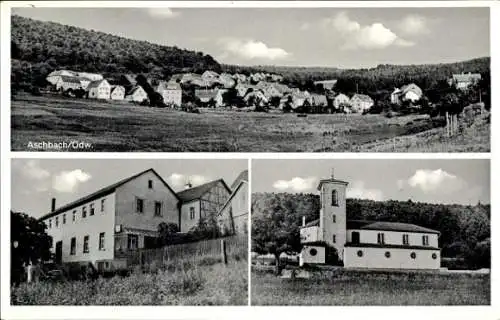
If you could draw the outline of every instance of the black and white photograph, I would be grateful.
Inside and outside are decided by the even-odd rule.
[[[411,160],[380,159],[338,160],[252,160],[251,259],[251,305],[258,305],[480,305],[490,305],[491,228],[490,223],[490,161],[485,159],[463,160],[419,159]]]
[[[162,7],[150,8],[102,8],[26,7],[11,9],[11,151],[198,152],[490,152],[490,7],[462,7],[294,8],[265,6],[245,8]]]
[[[162,160],[16,159],[12,161],[11,244],[11,305],[248,305],[248,217],[249,197],[248,160]]]

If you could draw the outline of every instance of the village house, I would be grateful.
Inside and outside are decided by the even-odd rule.
[[[182,102],[182,89],[179,83],[173,82],[160,81],[155,91],[161,94],[163,101],[166,105],[181,106]]]
[[[63,76],[58,76],[58,79],[56,83],[55,82],[55,87],[57,91],[63,91],[65,92],[69,90],[75,90],[83,87],[82,86],[80,79],[77,77],[66,76],[62,75]]]
[[[223,86],[225,88],[233,88],[236,84],[236,82],[230,74],[226,73],[222,73],[219,77],[218,80]]]
[[[330,80],[313,81],[314,85],[320,85],[322,86],[324,90],[332,90],[335,86],[338,80],[334,79]]]
[[[201,76],[202,79],[212,81],[217,81],[219,78],[219,74],[213,71],[209,70],[206,70]]]
[[[278,82],[284,81],[283,80],[283,76],[281,75],[275,74],[271,74],[270,77],[271,81]]]
[[[127,101],[140,103],[146,100],[148,100],[148,95],[144,89],[140,86],[134,86],[130,91],[126,92],[125,99]]]
[[[47,81],[53,85],[55,85],[60,81],[61,77],[61,76],[72,77],[78,77],[77,72],[69,70],[57,70],[48,74],[48,75],[46,78]]]
[[[325,244],[334,247],[346,268],[389,269],[440,269],[440,249],[438,245],[439,231],[407,223],[356,220],[347,220],[346,211],[346,194],[347,182],[332,178],[320,180],[318,187],[321,207],[318,220],[306,222],[304,217],[300,232],[301,242],[303,246],[300,256],[300,265],[307,264],[322,264],[326,262],[325,249]]]
[[[326,97],[327,96],[323,95],[312,93],[309,98],[310,103],[312,106],[321,107],[326,107],[328,106],[328,102]]]
[[[112,85],[111,88],[110,100],[124,100],[125,96],[125,89],[123,86],[117,85]]]
[[[247,76],[243,74],[239,73],[237,73],[233,75],[233,77],[236,81],[238,83],[242,83],[247,81]]]
[[[95,81],[102,80],[105,78],[100,74],[84,72],[77,72],[77,76],[83,78],[89,79],[91,81]]]
[[[451,79],[448,80],[450,86],[456,86],[454,87],[460,90],[467,90],[470,85],[473,85],[478,83],[481,79],[481,74],[477,73],[473,73],[469,72],[470,73],[453,74],[451,78]]]
[[[305,91],[296,90],[291,93],[283,96],[280,101],[280,104],[279,109],[284,109],[288,104],[292,109],[296,109],[303,106],[305,102],[309,100],[310,96],[309,92]]]
[[[127,267],[127,257],[129,252],[144,249],[157,247],[158,225],[162,223],[171,223],[177,225],[181,232],[187,232],[202,219],[212,215],[216,218],[224,205],[228,202],[231,191],[222,179],[216,180],[194,188],[188,185],[188,189],[176,193],[154,169],[148,169],[60,207],[56,209],[56,199],[52,199],[52,211],[39,219],[47,225],[47,232],[53,239],[52,251],[55,255],[55,262],[60,263],[76,262],[81,263],[91,263],[100,270]]]
[[[218,180],[212,181],[199,186],[193,187],[188,183],[186,189],[177,193],[177,195],[181,202],[179,221],[179,228],[180,232],[188,232],[197,225],[201,220],[211,218],[216,219],[221,209],[227,201],[231,193],[231,189],[226,184],[222,178]]]
[[[349,102],[350,105],[353,111],[357,113],[362,113],[370,109],[374,104],[374,102],[372,98],[367,95],[361,94],[354,94],[351,98]]]
[[[229,89],[219,89],[218,91],[217,89],[217,93],[214,99],[215,101],[216,107],[220,107],[225,106],[224,95],[228,90]]]
[[[238,96],[243,97],[245,96],[250,89],[253,90],[257,88],[255,85],[248,84],[244,83],[238,83],[235,88],[237,91]]]
[[[232,233],[237,234],[248,234],[248,207],[249,203],[248,190],[248,169],[239,174],[231,186],[232,193],[221,209],[218,216],[218,222],[220,230],[228,230]]]
[[[250,81],[255,82],[253,83],[258,83],[258,82],[266,79],[266,75],[263,73],[254,73],[249,76]]]
[[[217,89],[196,89],[195,92],[195,97],[196,97],[203,103],[208,103],[211,101],[213,101],[215,107],[215,99],[219,90]]]
[[[350,101],[350,99],[347,95],[340,93],[334,97],[333,102],[333,106],[335,109],[340,110],[342,106],[346,106],[349,105]]]
[[[92,99],[110,99],[111,86],[107,80],[103,79],[104,80],[99,80],[90,82],[87,88],[88,93],[88,97]]]
[[[391,94],[391,103],[396,104],[400,104],[405,101],[408,101],[415,102],[421,99],[423,95],[421,88],[419,88],[416,84],[412,83],[399,88],[395,88],[395,89]]]
[[[262,90],[258,89],[247,93],[244,97],[244,101],[249,105],[252,99],[253,101],[252,105],[258,106],[262,106],[268,103],[269,101]]]

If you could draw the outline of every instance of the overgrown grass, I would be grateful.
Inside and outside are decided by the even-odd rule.
[[[375,274],[350,271],[342,271],[340,272],[314,272],[312,277],[308,279],[282,279],[268,273],[252,272],[251,287],[252,296],[251,301],[252,305],[394,305],[490,305],[490,275],[478,274],[445,274],[423,273],[387,273]]]
[[[333,152],[356,151],[385,151],[393,146],[395,137],[413,137],[423,143],[409,144],[393,151],[418,151],[429,143],[419,135],[435,130],[435,124],[429,117],[420,115],[389,118],[378,115],[347,115],[331,114],[309,115],[301,119],[295,114],[280,114],[226,111],[213,111],[200,114],[195,114],[165,109],[144,107],[117,102],[102,102],[85,99],[74,99],[51,96],[38,97],[20,94],[12,104],[11,124],[12,128],[11,146],[14,151],[27,151],[28,142],[58,142],[75,140],[92,143],[94,149],[86,151],[162,151],[178,152],[193,151],[216,152]],[[453,143],[453,148],[448,141],[436,141],[438,151],[470,151],[461,145],[469,143],[467,139]],[[489,139],[480,147],[489,150]]]
[[[247,297],[248,269],[246,260],[232,260],[226,265],[208,259],[205,263],[191,264],[184,261],[175,266],[171,265],[167,268],[158,269],[155,273],[144,273],[137,271],[127,277],[116,276],[108,279],[102,278],[92,281],[39,282],[30,284],[24,284],[11,289],[11,304],[16,305],[247,305]]]

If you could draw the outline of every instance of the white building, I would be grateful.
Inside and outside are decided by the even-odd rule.
[[[423,93],[420,87],[413,83],[410,84],[406,85],[405,85],[400,88],[395,88],[395,89],[391,94],[391,103],[395,104],[399,104],[405,101],[408,101],[415,102],[421,99],[423,95]]]
[[[123,100],[125,96],[125,89],[123,86],[117,85],[113,85],[115,86],[111,86],[111,90],[110,99],[113,100]]]
[[[346,190],[348,183],[332,178],[320,181],[318,188],[320,192],[321,206],[319,219],[308,223],[304,221],[300,233],[303,246],[300,257],[300,264],[326,263],[325,246],[329,245],[336,249],[346,268],[393,269],[438,269],[440,265],[440,249],[438,245],[439,232],[434,230],[411,224],[395,222],[383,222],[352,220],[346,220]]]
[[[99,80],[95,81],[91,81],[87,87],[88,93],[89,98],[98,99],[110,99],[111,90],[111,86],[108,82],[107,80]]]
[[[126,92],[125,100],[133,102],[142,102],[146,100],[148,100],[148,96],[145,90],[140,86],[135,86],[137,87],[133,87],[127,94]]]
[[[220,211],[218,217],[218,222],[221,230],[228,230],[235,234],[247,234],[248,230],[248,207],[249,201],[248,190],[248,169],[239,174],[231,186],[232,192],[229,198]]]

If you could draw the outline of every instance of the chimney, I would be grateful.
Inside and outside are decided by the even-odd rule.
[[[56,208],[56,198],[52,198],[51,201],[51,212],[54,212]]]
[[[187,182],[185,185],[185,189],[189,189],[193,187],[192,186],[191,182]]]
[[[302,227],[305,227],[306,223],[306,217],[304,216],[302,216]]]

